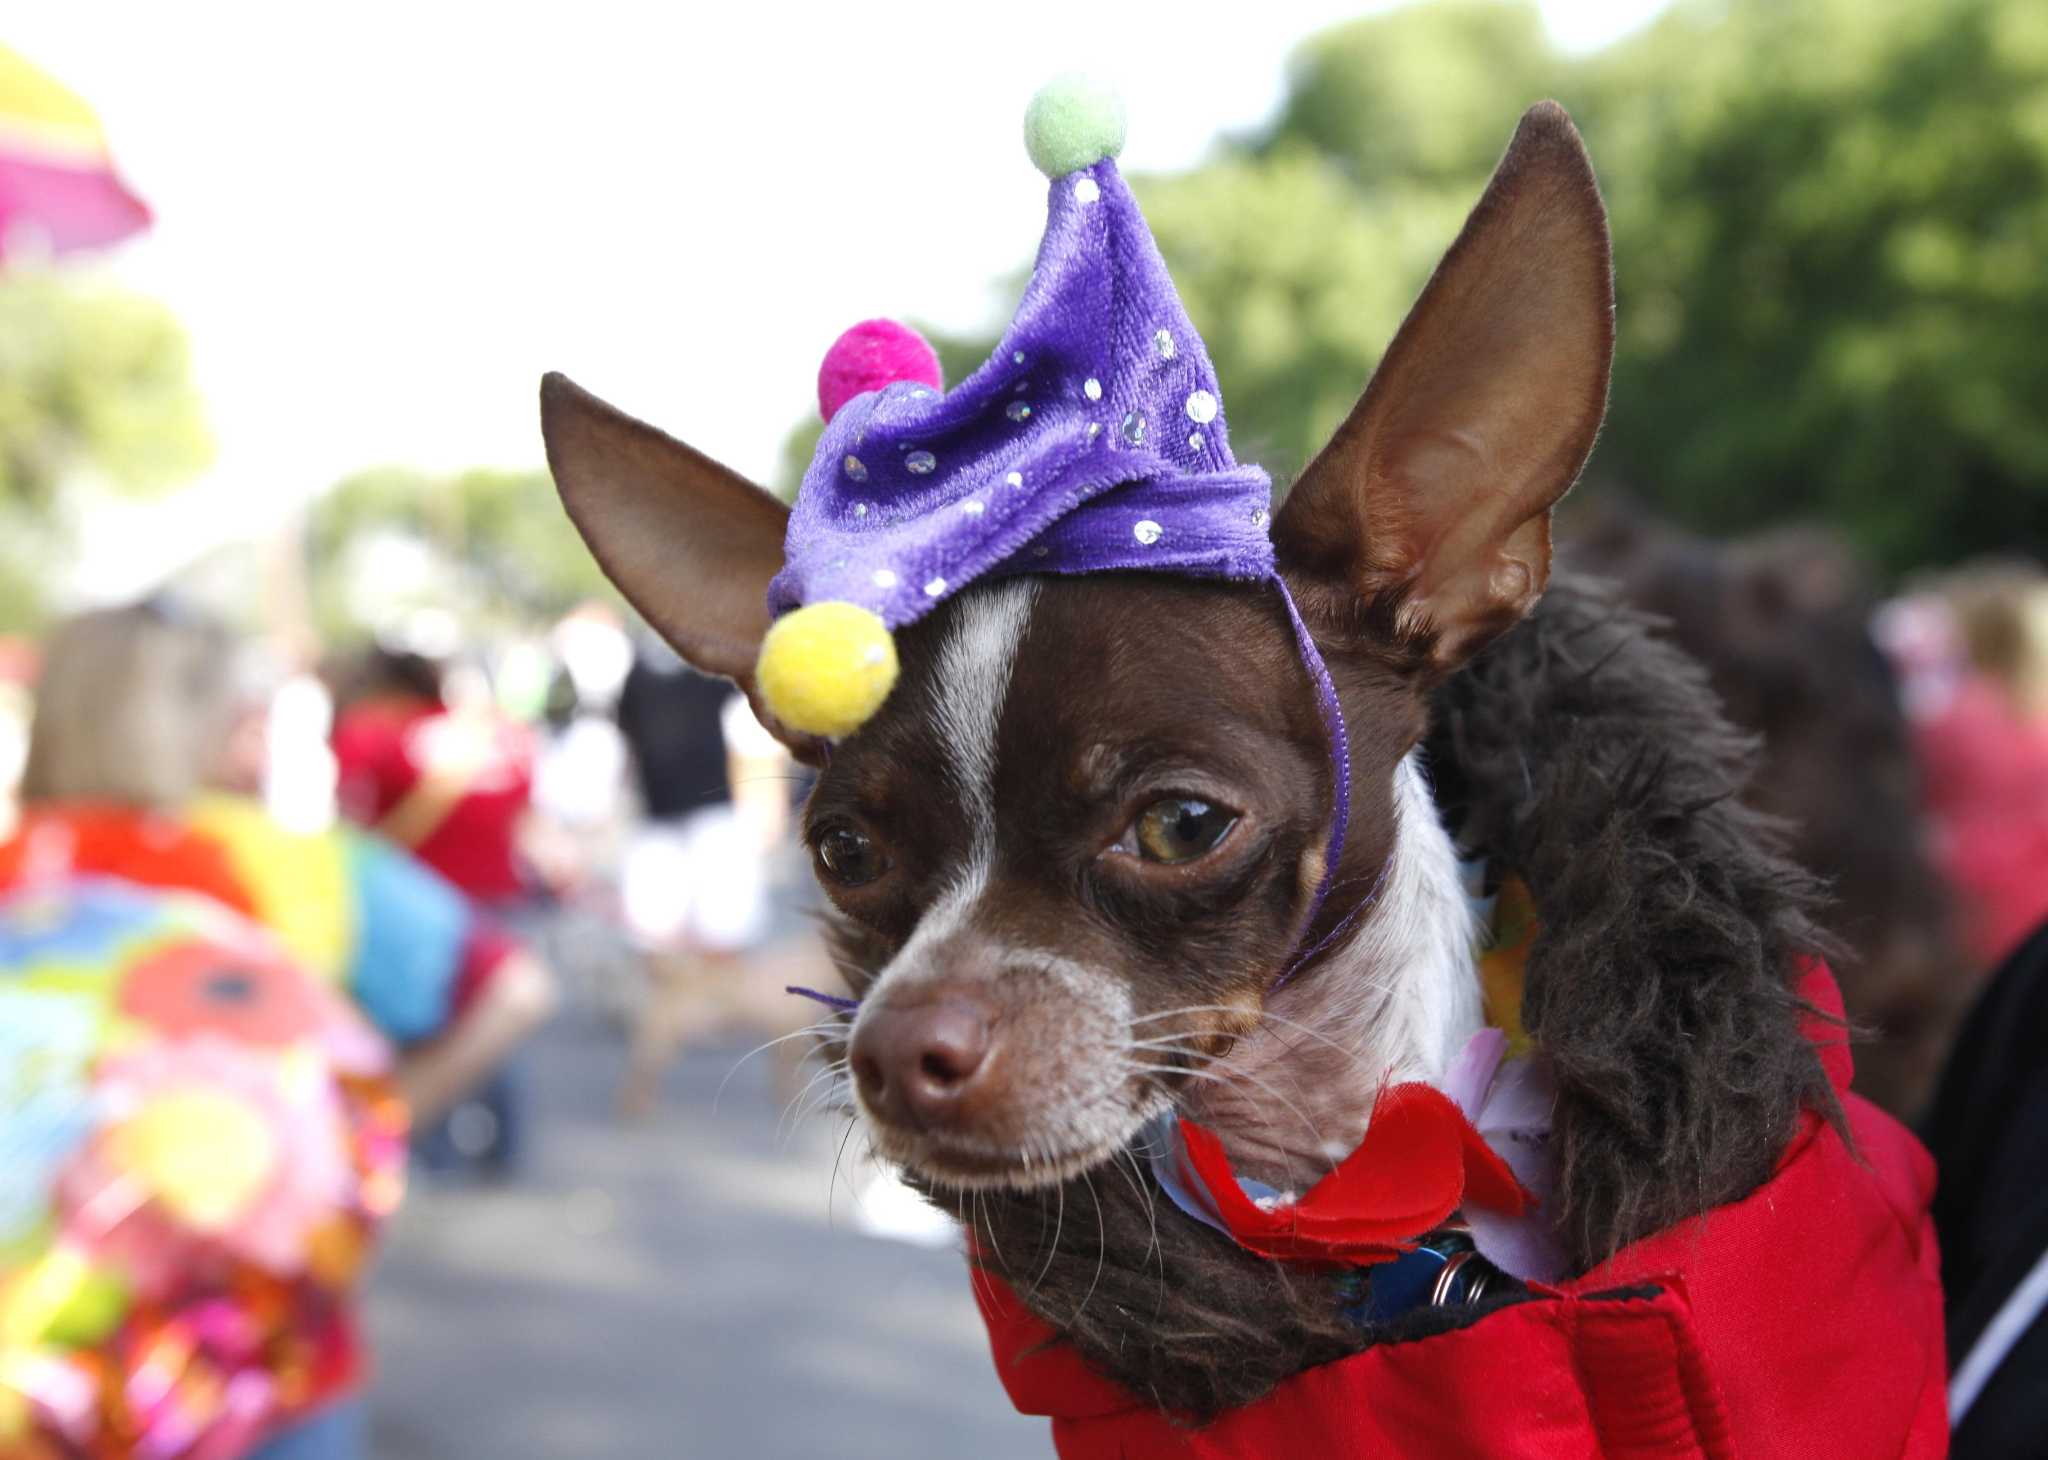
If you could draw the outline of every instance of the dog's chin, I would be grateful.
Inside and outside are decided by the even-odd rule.
[[[1169,1101],[1161,1097],[1139,1106],[1108,1112],[1089,1112],[1090,1138],[1077,1140],[1070,1135],[1035,1134],[1013,1145],[940,1132],[909,1130],[884,1123],[863,1108],[861,1113],[876,1153],[936,1189],[1025,1191],[1055,1187],[1111,1161]]]

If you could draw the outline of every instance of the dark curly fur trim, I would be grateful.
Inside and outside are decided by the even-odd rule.
[[[1839,1118],[1834,1094],[1800,1023],[1801,1006],[1791,986],[1802,958],[1828,951],[1815,919],[1822,888],[1785,856],[1786,828],[1741,802],[1757,746],[1724,720],[1702,670],[1602,587],[1560,580],[1536,613],[1439,691],[1431,743],[1442,805],[1457,837],[1523,877],[1543,925],[1528,962],[1523,1021],[1552,1064],[1558,1090],[1559,1227],[1575,1265],[1587,1268],[1628,1242],[1753,1190],[1767,1177],[1804,1104]]]
[[[1804,1104],[1838,1116],[1832,1091],[1806,1038],[1790,980],[1800,957],[1824,948],[1813,920],[1818,886],[1783,855],[1783,829],[1739,802],[1755,747],[1723,721],[1701,670],[1603,589],[1560,579],[1535,612],[1438,691],[1430,750],[1444,812],[1462,841],[1526,880],[1545,926],[1529,961],[1523,1017],[1555,1068],[1560,1174],[1557,1215],[1575,1265],[1583,1270],[1632,1240],[1747,1193],[1767,1177]],[[1254,1400],[1294,1373],[1408,1332],[1360,1333],[1340,1320],[1327,1278],[1253,1257],[1165,1204],[1135,1161],[1120,1161],[1054,1191],[933,1195],[973,1227],[982,1260],[1105,1375],[1194,1423]]]

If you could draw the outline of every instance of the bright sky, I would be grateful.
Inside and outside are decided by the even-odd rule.
[[[992,282],[1027,259],[1043,223],[1043,186],[1020,145],[1021,111],[1033,88],[1058,71],[1083,69],[1121,87],[1133,122],[1124,161],[1135,171],[1191,165],[1220,133],[1258,123],[1280,100],[1287,54],[1313,30],[1384,4],[1365,0],[1230,0],[1219,4],[1041,0],[1035,3],[687,4],[586,0],[576,5],[365,0],[317,8],[265,0],[66,0],[12,9],[5,38],[97,107],[124,172],[157,212],[157,226],[99,266],[172,304],[188,326],[221,453],[205,483],[175,504],[95,514],[81,590],[92,597],[130,592],[214,541],[259,530],[350,469],[393,460],[437,468],[539,462],[534,395],[540,373],[555,368],[758,479],[772,475],[786,430],[813,405],[816,362],[843,326],[880,313],[964,328],[990,322]],[[1641,23],[1665,0],[1541,0],[1555,36],[1586,49]]]

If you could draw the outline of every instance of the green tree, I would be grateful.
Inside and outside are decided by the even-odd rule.
[[[1265,464],[1284,485],[1349,411],[1384,347],[1473,203],[1525,104],[1546,95],[1571,101],[1573,69],[1553,53],[1534,5],[1445,0],[1344,25],[1306,42],[1292,60],[1287,98],[1270,128],[1227,143],[1216,160],[1187,174],[1135,179],[1140,202],[1219,372],[1238,456]]]
[[[333,642],[360,640],[385,616],[427,606],[447,610],[475,629],[525,629],[547,622],[586,598],[611,594],[602,574],[567,522],[547,472],[476,469],[444,476],[389,466],[356,474],[336,486],[317,503],[308,522],[309,586],[317,626]]]
[[[1187,174],[1133,179],[1157,239],[1220,372],[1237,452],[1288,480],[1342,418],[1483,185],[1523,108],[1546,95],[1566,103],[1586,136],[1612,212],[1618,285],[1618,358],[1608,423],[1584,490],[1618,482],[1698,529],[1729,533],[1795,517],[1830,521],[1891,569],[2015,546],[2048,553],[2048,10],[2037,0],[1736,0],[1683,4],[1643,31],[1589,57],[1564,57],[1550,45],[1533,4],[1445,0],[1338,26],[1299,48],[1278,117]],[[975,361],[992,342],[942,340],[942,354]]]
[[[2048,178],[2048,9],[2028,0],[1730,0],[1681,6],[1639,35],[1579,61],[1555,54],[1528,5],[1443,3],[1345,25],[1303,46],[1277,123],[1193,174],[1143,185],[1162,245],[1212,346],[1241,439],[1290,473],[1333,427],[1484,180],[1520,109],[1544,94],[1564,100],[1588,137],[1612,212],[1618,283],[1618,349],[1612,408],[1590,482],[1619,481],[1700,529],[1729,533],[1796,516],[1831,521],[1891,568],[2014,546],[2048,549]]]
[[[1617,381],[1602,469],[1637,484],[1696,526],[1725,532],[1796,514],[1838,523],[1880,561],[1897,568],[1993,549],[2048,547],[2048,8],[2028,0],[1815,0],[1796,5],[1740,0],[1721,11],[1685,9],[1601,58],[1590,124],[1614,217],[1621,306]]]
[[[182,326],[162,303],[99,281],[30,271],[0,274],[0,628],[31,628],[41,611],[44,576],[64,547],[62,509],[65,487],[88,475],[120,491],[141,493],[167,489],[194,474],[211,460],[212,448]]]
[[[46,511],[69,476],[88,469],[118,487],[137,492],[161,489],[193,474],[210,461],[212,448],[199,395],[191,377],[188,346],[181,325],[162,303],[112,286],[53,275],[26,273],[0,276],[0,501]]]

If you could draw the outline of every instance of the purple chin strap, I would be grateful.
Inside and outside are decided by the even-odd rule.
[[[1310,945],[1306,941],[1327,901],[1336,880],[1347,837],[1350,808],[1351,761],[1348,732],[1335,686],[1326,664],[1284,581],[1277,571],[1268,578],[1286,610],[1303,664],[1309,675],[1329,742],[1333,784],[1333,811],[1323,870],[1302,926],[1301,946],[1268,988],[1268,996],[1283,987],[1349,929],[1372,899],[1361,899],[1329,931]],[[859,1000],[800,986],[786,986],[785,992],[818,1002],[840,1013],[858,1010]]]
[[[1331,829],[1325,853],[1325,864],[1303,926],[1301,941],[1305,944],[1333,888],[1345,847],[1350,813],[1351,758],[1348,732],[1335,686],[1326,664],[1283,579],[1276,571],[1270,578],[1285,607],[1323,719],[1329,743],[1333,782],[1333,808]],[[1279,990],[1350,928],[1371,899],[1361,899],[1321,938],[1299,950],[1267,990],[1268,996]]]
[[[786,993],[808,999],[823,1005],[837,1012],[854,1012],[860,1007],[860,1001],[856,999],[827,993],[804,986],[785,986]]]

